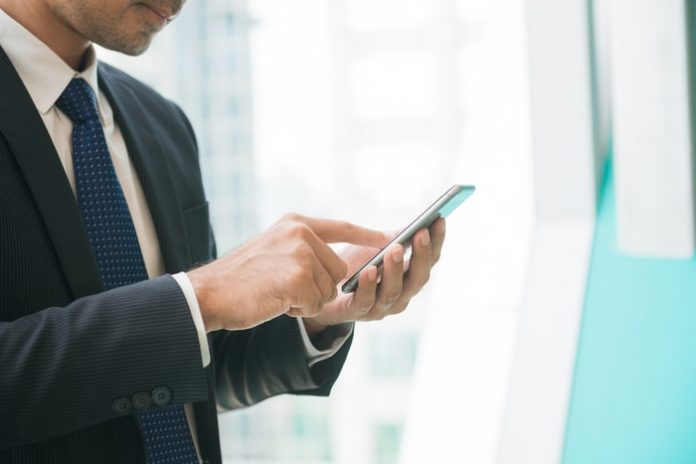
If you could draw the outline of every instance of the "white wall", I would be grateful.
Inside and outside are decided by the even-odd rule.
[[[691,123],[688,66],[687,0],[613,0],[611,12],[611,47],[613,71],[612,76],[614,119],[614,155],[619,243],[622,251],[635,255],[668,258],[691,258],[694,252],[694,215]]]
[[[567,409],[571,389],[577,341],[594,228],[596,200],[602,161],[600,131],[601,124],[597,120],[598,85],[594,77],[594,64],[591,60],[590,10],[587,0],[528,0],[530,72],[535,186],[536,225],[528,275],[520,318],[504,426],[499,448],[498,462],[520,464],[550,464],[559,462],[562,454]]]

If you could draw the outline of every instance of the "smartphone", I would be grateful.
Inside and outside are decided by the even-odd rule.
[[[342,292],[347,293],[354,292],[357,288],[360,273],[369,266],[375,266],[381,271],[384,257],[389,246],[397,242],[406,248],[410,247],[411,240],[415,233],[422,229],[430,226],[439,218],[448,216],[451,212],[464,202],[475,190],[475,186],[465,185],[454,185],[441,196],[429,207],[423,212],[375,255],[357,270],[342,286]]]

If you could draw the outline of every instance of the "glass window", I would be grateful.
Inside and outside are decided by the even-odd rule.
[[[516,309],[521,296],[532,217],[529,119],[524,0],[296,0],[208,0],[188,3],[178,19],[163,32],[144,56],[135,59],[100,51],[100,56],[151,84],[183,107],[197,132],[205,185],[221,255],[270,225],[288,211],[347,220],[383,230],[397,230],[453,183],[476,183],[477,195],[449,219],[446,248],[426,292],[417,296],[404,314],[376,323],[358,324],[350,355],[329,399],[282,396],[245,410],[221,414],[220,427],[225,461],[232,464],[392,463],[422,435],[429,422],[412,419],[428,416],[429,380],[432,373],[451,371],[450,387],[458,390],[449,400],[461,429],[467,431],[470,447],[461,454],[462,462],[489,462],[479,456],[493,456],[500,416],[505,398],[504,377],[512,352]],[[441,335],[453,327],[462,327],[458,336]],[[489,408],[474,415],[460,409]]]
[[[402,432],[402,424],[396,423],[377,423],[374,428],[374,455],[373,464],[397,464],[399,455],[399,451]]]
[[[395,379],[408,380],[413,373],[417,349],[417,334],[406,331],[400,332],[394,331],[394,333],[387,333],[373,336],[369,338],[369,367],[370,374],[374,379],[381,380],[391,380]]]

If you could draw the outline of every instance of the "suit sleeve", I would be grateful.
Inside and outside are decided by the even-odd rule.
[[[328,396],[343,366],[352,340],[352,335],[334,356],[309,367],[298,325],[294,318],[282,315],[253,329],[233,332],[217,332],[211,336],[213,344],[213,358],[215,363],[216,393],[219,406],[224,409],[235,409],[251,405],[276,395],[284,393],[320,396]]]
[[[67,306],[48,308],[10,322],[0,322],[0,449],[43,440],[86,427],[133,412],[124,406],[137,392],[151,394],[154,389],[164,389],[172,394],[168,404],[182,404],[205,400],[207,396],[206,380],[195,328],[185,299],[178,285],[170,275],[118,288],[77,300]]]

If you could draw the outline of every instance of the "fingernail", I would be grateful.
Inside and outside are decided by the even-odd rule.
[[[423,246],[427,246],[430,245],[430,240],[429,233],[426,231],[421,237],[421,243]]]
[[[367,271],[367,277],[368,281],[373,282],[376,280],[377,274],[377,269],[374,267],[370,267]]]
[[[396,264],[403,262],[403,252],[399,251],[401,252],[399,252],[392,254],[392,256],[393,262],[398,263]]]

